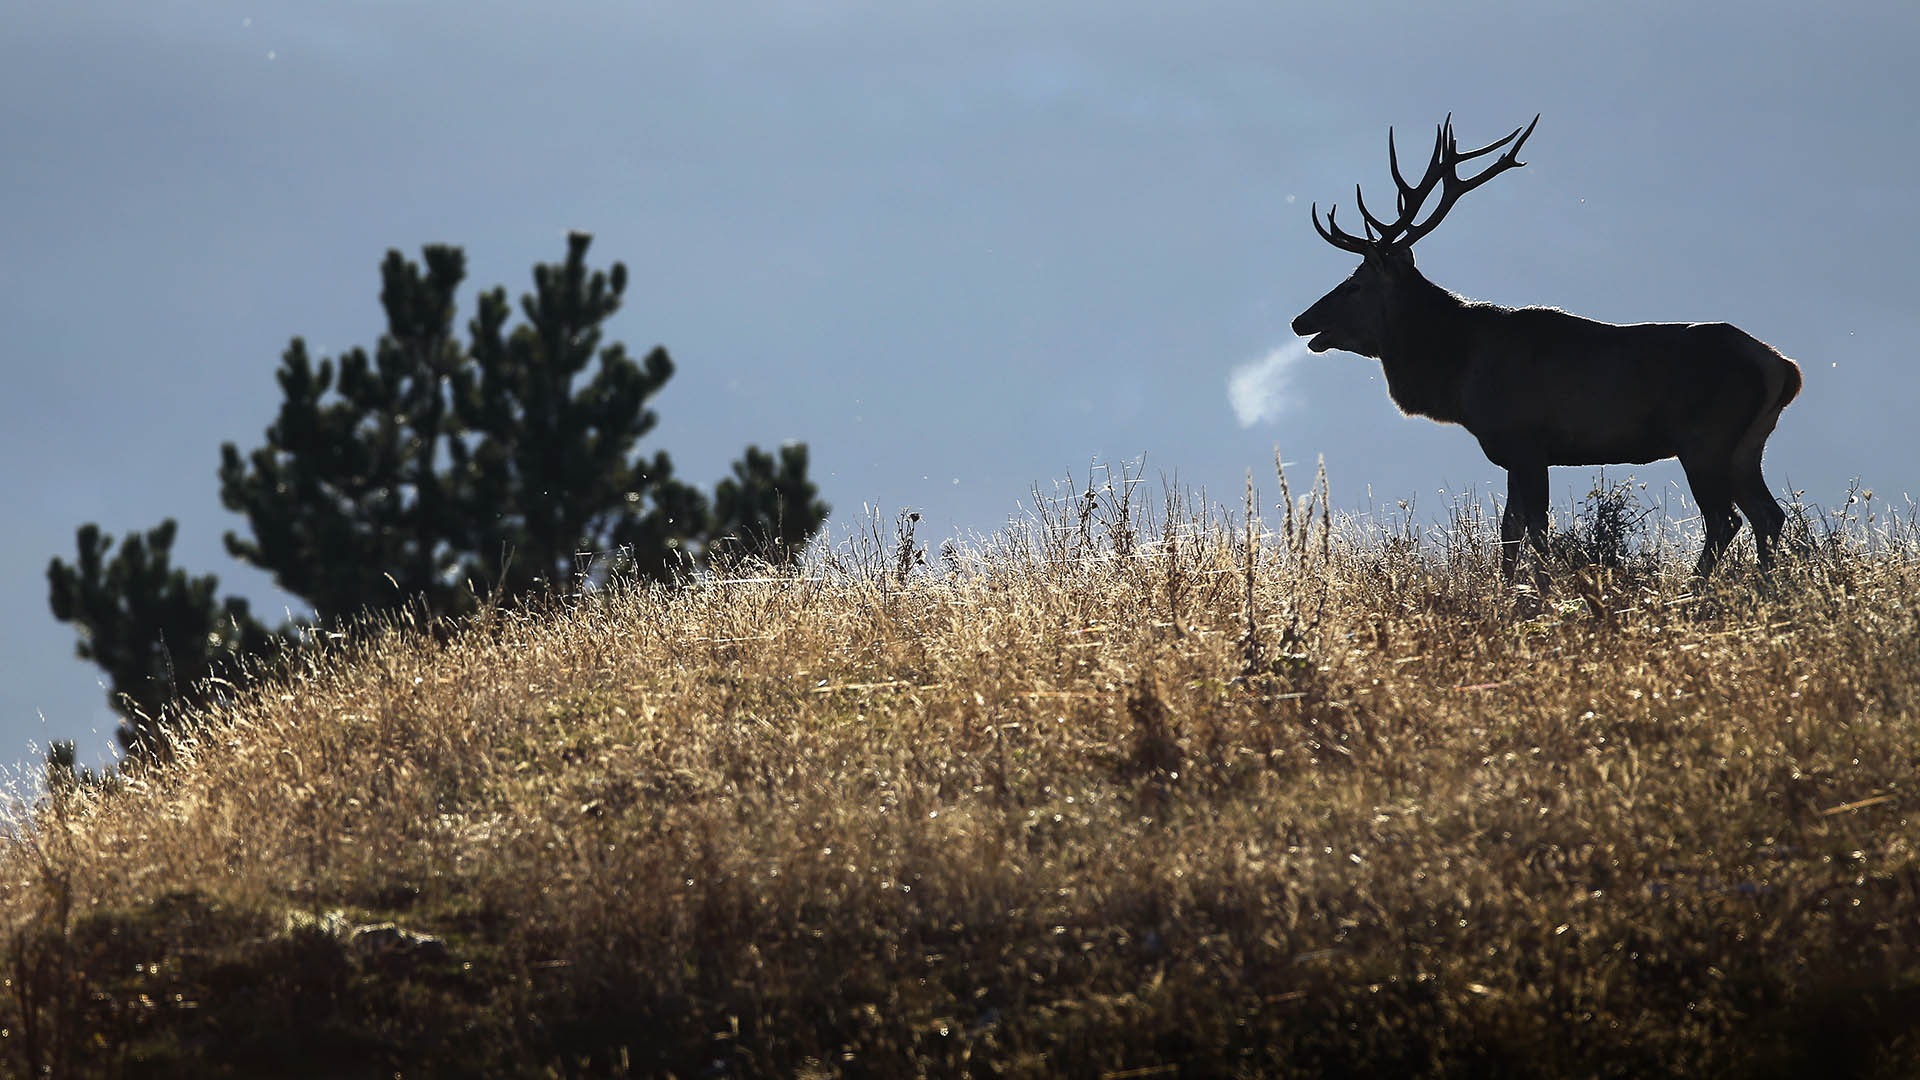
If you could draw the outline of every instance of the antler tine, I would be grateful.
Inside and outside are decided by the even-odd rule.
[[[1335,236],[1345,241],[1347,250],[1363,254],[1375,245],[1371,240],[1353,236],[1338,227],[1335,221],[1335,216],[1337,212],[1337,204],[1330,205],[1327,223],[1329,228]]]
[[[1541,115],[1537,113],[1535,117],[1526,127],[1517,140],[1504,157],[1514,159],[1514,167],[1524,167],[1525,163],[1517,161],[1517,155],[1521,148],[1537,126]]]
[[[1310,213],[1315,229],[1325,241],[1338,248],[1357,254],[1366,254],[1374,245],[1367,240],[1352,236],[1339,228],[1334,220],[1338,205],[1330,206],[1326,227],[1322,227],[1318,215],[1316,202],[1310,206]]]
[[[1404,213],[1405,209],[1405,194],[1411,187],[1405,180],[1398,167],[1393,126],[1389,127],[1389,147],[1390,169],[1393,178],[1399,191],[1400,211]]]
[[[1421,184],[1417,186],[1408,183],[1398,167],[1394,130],[1389,126],[1389,147],[1390,169],[1399,192],[1399,210],[1403,215],[1408,208],[1406,204],[1411,193],[1430,188],[1435,168],[1443,158],[1445,131],[1437,127],[1435,148]]]
[[[1511,147],[1486,169],[1469,179],[1461,180],[1455,171],[1449,184],[1450,189],[1454,183],[1460,184],[1459,193],[1464,194],[1493,176],[1510,168],[1523,167],[1525,163],[1517,161],[1517,154],[1539,121],[1538,113],[1533,121],[1523,129],[1517,128],[1509,136],[1469,154],[1457,156],[1453,163],[1486,153],[1516,139]]]
[[[1532,122],[1523,129],[1518,127],[1506,137],[1469,152],[1451,154],[1452,161],[1456,163],[1466,161],[1486,154],[1503,146],[1517,138],[1524,142],[1526,136],[1531,134],[1539,119],[1538,113]],[[1519,148],[1517,143],[1514,148],[1515,153]]]
[[[1403,227],[1404,222],[1391,225],[1382,222],[1369,212],[1364,203],[1360,185],[1356,184],[1355,190],[1356,202],[1367,227],[1385,237],[1396,229]],[[1402,213],[1404,217],[1404,207]]]

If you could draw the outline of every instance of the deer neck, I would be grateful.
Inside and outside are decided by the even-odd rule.
[[[1463,419],[1461,384],[1471,353],[1472,320],[1466,300],[1430,282],[1416,272],[1403,286],[1388,320],[1380,358],[1392,400],[1404,413],[1457,424]]]

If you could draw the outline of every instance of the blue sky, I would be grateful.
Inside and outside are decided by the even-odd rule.
[[[379,259],[435,241],[465,246],[472,286],[525,290],[532,262],[559,260],[569,228],[593,231],[595,263],[625,260],[633,277],[612,333],[635,351],[666,344],[680,372],[659,399],[657,440],[688,478],[710,485],[748,442],[806,441],[841,530],[867,505],[921,508],[934,536],[993,530],[1019,511],[1031,485],[1102,460],[1132,459],[1236,501],[1247,468],[1268,488],[1274,444],[1292,461],[1326,455],[1338,503],[1353,510],[1409,498],[1438,515],[1450,493],[1504,489],[1465,431],[1398,416],[1371,360],[1300,354],[1287,322],[1353,268],[1310,229],[1307,203],[1349,202],[1354,182],[1387,193],[1386,126],[1418,149],[1449,110],[1465,143],[1489,140],[1542,112],[1520,169],[1467,197],[1419,250],[1427,276],[1465,295],[1510,304],[1549,304],[1608,321],[1729,320],[1798,359],[1807,383],[1769,445],[1768,478],[1833,503],[1855,475],[1889,498],[1916,489],[1916,278],[1920,6],[1856,5],[1111,3],[558,3],[25,2],[11,5],[0,44],[0,305],[8,386],[0,415],[0,763],[65,737],[98,758],[113,730],[96,668],[72,658],[73,633],[48,615],[44,568],[89,520],[116,534],[180,518],[176,560],[277,614],[290,600],[224,554],[215,470],[220,442],[255,447],[278,402],[272,371],[293,334],[329,355],[376,338]],[[1591,484],[1591,470],[1556,470],[1556,503]],[[1633,470],[1656,487],[1681,481],[1670,464]]]

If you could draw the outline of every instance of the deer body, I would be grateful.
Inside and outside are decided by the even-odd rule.
[[[1476,437],[1490,461],[1509,471],[1508,501],[1502,524],[1503,566],[1511,577],[1523,536],[1545,546],[1548,466],[1647,462],[1678,457],[1706,522],[1706,543],[1696,570],[1708,573],[1739,529],[1735,502],[1754,525],[1759,560],[1766,567],[1785,518],[1759,470],[1764,441],[1802,384],[1798,367],[1775,350],[1727,323],[1606,324],[1549,308],[1510,308],[1463,299],[1425,279],[1414,266],[1411,244],[1435,226],[1457,197],[1503,170],[1523,165],[1514,158],[1532,127],[1465,155],[1454,146],[1450,122],[1442,127],[1425,181],[1407,186],[1393,158],[1393,173],[1401,191],[1399,222],[1381,223],[1360,206],[1368,225],[1365,238],[1343,233],[1329,217],[1324,239],[1364,257],[1360,268],[1293,322],[1315,353],[1336,349],[1380,359],[1391,398],[1404,413],[1462,425]],[[1457,163],[1519,139],[1491,168],[1464,182],[1454,173]],[[1427,194],[1441,181],[1446,184],[1439,208],[1418,226],[1412,222]]]

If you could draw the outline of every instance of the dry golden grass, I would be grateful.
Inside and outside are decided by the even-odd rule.
[[[18,1075],[1098,1075],[1910,1075],[1920,1061],[1920,893],[1913,778],[1920,751],[1920,564],[1910,530],[1848,515],[1807,559],[1763,582],[1736,561],[1708,588],[1678,572],[1692,552],[1662,549],[1613,571],[1559,566],[1546,600],[1501,585],[1490,530],[1469,506],[1445,530],[1380,532],[1289,509],[1250,545],[1244,521],[1171,502],[1148,515],[1118,483],[1043,507],[1029,528],[921,558],[907,518],[820,554],[799,576],[760,575],[672,590],[609,589],[542,614],[493,613],[444,642],[398,629],[347,644],[217,711],[178,762],[114,784],[44,799],[0,851],[6,977],[0,1050]]]

